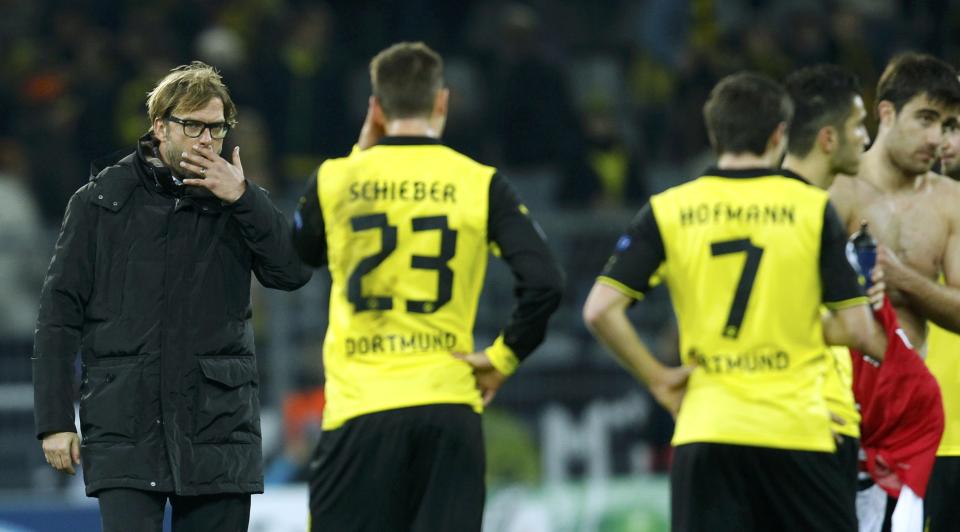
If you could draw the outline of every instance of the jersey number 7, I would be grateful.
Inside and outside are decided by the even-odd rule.
[[[747,255],[723,332],[724,337],[734,339],[738,337],[742,325],[747,304],[748,303],[763,252],[763,248],[753,245],[749,238],[714,242],[710,245],[713,257],[743,252]]]
[[[413,313],[433,313],[450,301],[452,295],[453,273],[448,264],[456,253],[457,231],[449,228],[447,215],[412,218],[411,223],[413,232],[436,230],[440,232],[440,250],[437,256],[412,255],[410,265],[413,269],[436,270],[438,279],[437,290],[437,297],[434,301],[416,300],[406,301],[406,311]],[[370,273],[395,251],[398,243],[396,225],[389,225],[386,213],[374,213],[351,218],[351,227],[354,232],[376,229],[380,229],[381,241],[381,248],[378,253],[362,258],[349,276],[347,295],[356,312],[375,310],[389,310],[393,308],[393,299],[388,295],[362,295],[362,278]]]

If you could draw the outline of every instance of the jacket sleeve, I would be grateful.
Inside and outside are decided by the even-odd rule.
[[[289,237],[291,227],[282,212],[274,206],[263,189],[248,180],[246,190],[234,206],[233,217],[237,221],[241,233],[253,255],[253,272],[264,287],[288,290],[295,290],[308,282],[313,272],[300,260],[295,252]]]
[[[84,198],[85,187],[73,195],[67,207],[55,248],[43,285],[32,360],[35,426],[38,439],[47,433],[76,431],[73,402],[74,378],[74,363],[80,347],[85,310],[92,291],[96,249],[95,228],[95,206]]]
[[[489,240],[498,248],[500,257],[507,263],[515,279],[515,294],[517,302],[511,313],[510,319],[493,345],[486,351],[491,361],[498,370],[508,375],[543,341],[549,319],[560,303],[564,282],[564,274],[548,246],[543,232],[527,214],[527,210],[520,202],[517,194],[508,181],[499,174],[495,174],[490,183],[488,229]]]

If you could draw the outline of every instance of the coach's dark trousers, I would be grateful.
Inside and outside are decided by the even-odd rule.
[[[103,532],[161,532],[165,504],[169,499],[172,509],[172,531],[177,532],[245,532],[248,528],[250,509],[250,494],[230,494],[195,496],[179,496],[167,493],[151,492],[133,489],[116,488],[101,491],[98,495]]]

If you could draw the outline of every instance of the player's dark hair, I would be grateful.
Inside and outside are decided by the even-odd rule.
[[[785,90],[781,85],[768,77],[750,72],[741,72],[723,78],[712,90],[703,110],[706,127],[712,146],[717,154],[728,153],[750,153],[761,156],[766,150],[768,140],[780,123],[792,121],[793,104]]]
[[[841,131],[853,107],[854,97],[860,95],[860,84],[856,75],[838,66],[825,64],[800,69],[789,75],[785,81],[785,87],[794,104],[794,114],[789,129],[788,153],[802,157],[810,153],[819,132],[823,127],[832,126]]]
[[[431,114],[436,93],[443,88],[443,62],[441,57],[424,43],[401,42],[393,45],[377,54],[370,63],[370,72],[373,92],[388,119],[427,117]]]
[[[895,56],[889,63],[878,81],[876,101],[890,101],[898,111],[912,99],[924,93],[932,102],[951,107],[960,107],[960,83],[956,69],[946,62],[926,54],[912,53],[906,53]]]

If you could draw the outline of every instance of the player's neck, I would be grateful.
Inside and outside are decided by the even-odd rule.
[[[768,154],[758,155],[750,153],[722,153],[717,161],[717,168],[724,170],[738,170],[756,168],[771,168],[777,165],[771,163],[771,158]]]
[[[914,187],[918,177],[922,177],[925,173],[919,174],[906,173],[892,161],[889,155],[878,140],[874,146],[863,155],[859,177],[863,178],[881,190],[891,192]]]
[[[783,163],[783,167],[801,176],[815,186],[822,189],[828,189],[836,176],[831,173],[829,161],[825,158],[813,156],[802,158],[788,154]]]
[[[385,131],[388,136],[426,137],[433,138],[439,138],[441,133],[436,129],[429,119],[421,118],[392,119],[385,124]]]

